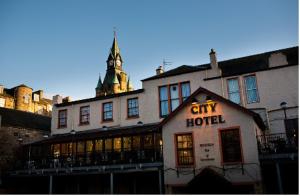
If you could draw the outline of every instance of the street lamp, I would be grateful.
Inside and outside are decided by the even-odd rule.
[[[287,118],[286,112],[287,104],[286,102],[282,102],[281,101],[280,106],[284,111],[285,121]]]
[[[71,130],[70,133],[72,136],[72,154],[71,167],[73,167],[74,157],[75,150],[73,149],[75,148],[74,141],[74,136],[76,133],[76,131],[75,130]]]

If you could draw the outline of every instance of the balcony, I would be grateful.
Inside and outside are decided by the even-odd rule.
[[[297,154],[298,156],[298,137],[296,134],[291,136],[287,136],[286,133],[278,133],[276,134],[268,134],[257,136],[258,144],[258,148],[260,156],[260,158],[265,157],[269,155],[273,155],[272,157],[281,157],[277,155],[281,155],[282,158],[284,155],[289,156],[292,154]]]

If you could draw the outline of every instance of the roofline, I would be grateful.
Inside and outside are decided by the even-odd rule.
[[[176,115],[179,111],[190,103],[192,102],[193,98],[202,92],[203,93],[209,94],[213,99],[216,99],[229,105],[251,116],[252,116],[258,126],[263,130],[267,129],[266,128],[260,116],[256,113],[231,101],[222,97],[222,96],[216,94],[204,88],[200,87],[196,90],[196,91],[189,96],[184,102],[166,117],[159,125],[161,127],[165,125],[172,117]]]
[[[141,80],[142,82],[144,81],[148,81],[168,77],[185,74],[188,73],[202,71],[209,69],[210,68],[205,69],[201,69],[198,67],[210,65],[210,63],[204,63],[206,64],[196,65],[188,65],[192,67],[193,67],[198,70],[190,70],[182,73],[176,74],[172,74],[167,76],[157,77],[155,77],[159,75],[157,75],[151,76],[147,78]],[[291,47],[280,49],[275,50],[261,53],[249,55],[247,56],[240,57],[218,61],[218,63],[224,63],[228,61],[233,61],[240,60],[244,58],[255,57],[253,56],[264,55],[279,52],[281,52],[285,50],[294,49],[292,48],[297,48],[300,46],[293,46]],[[163,73],[166,73],[170,71],[185,65],[182,65],[170,70],[169,70]],[[198,68],[200,69],[197,69]]]
[[[62,107],[72,105],[79,104],[83,103],[96,101],[101,100],[109,99],[117,97],[125,96],[134,94],[138,94],[144,92],[144,89],[137,89],[137,90],[121,93],[114,94],[110,95],[102,96],[91,98],[79,100],[74,101],[70,102],[63,103],[57,104],[54,105],[57,107]]]

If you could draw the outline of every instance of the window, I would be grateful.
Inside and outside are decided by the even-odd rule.
[[[245,83],[245,87],[247,98],[247,102],[248,104],[253,103],[255,103],[259,101],[258,93],[257,88],[256,78],[253,74],[252,76],[246,76],[244,79]]]
[[[171,112],[175,110],[183,101],[187,99],[187,98],[190,94],[190,83],[188,82],[183,82],[185,83],[174,84],[166,86],[163,86],[159,87],[160,111],[160,117],[165,117]]]
[[[58,115],[58,128],[63,128],[67,127],[67,111],[66,109],[64,110],[59,110]]]
[[[127,115],[129,118],[132,117],[138,117],[139,115],[139,109],[138,102],[138,98],[131,98],[133,99],[128,99],[127,102]]]
[[[131,149],[131,137],[123,137],[123,145],[124,151],[130,151]]]
[[[79,154],[83,154],[85,151],[85,141],[80,141],[78,142],[77,143],[77,153]]]
[[[182,83],[181,86],[182,101],[185,101],[187,99],[190,94],[190,83],[188,82],[184,82],[186,83]]]
[[[240,139],[240,132],[238,128],[234,128],[236,129],[232,129],[220,130],[221,140],[221,145],[222,153],[223,163],[231,163],[242,162],[242,157]]]
[[[150,135],[145,135],[143,139],[144,139],[143,144],[144,148],[152,148],[153,146],[153,139],[152,134],[148,134]]]
[[[159,88],[160,104],[160,116],[162,117],[166,116],[169,112],[168,99],[168,91],[167,93],[168,89],[167,86],[164,86]]]
[[[112,121],[113,119],[113,103],[111,102],[107,103],[103,103],[103,121]]]
[[[240,90],[239,85],[238,78],[231,78],[233,79],[229,79],[227,80],[228,86],[228,96],[229,100],[230,100],[235,103],[237,104],[241,104],[240,94]]]
[[[87,140],[86,143],[86,152],[90,153],[94,150],[93,149],[94,144],[92,140]]]
[[[114,151],[117,152],[121,152],[121,149],[122,144],[121,140],[122,142],[121,138],[114,138]]]
[[[25,94],[23,98],[24,100],[23,101],[25,104],[29,104],[30,99],[30,95],[26,94],[26,96]]]
[[[194,163],[193,143],[192,135],[191,133],[187,134],[184,134],[176,135],[176,140],[177,158],[177,162],[178,166],[186,166],[193,165]]]
[[[179,94],[178,84],[174,85],[170,85],[170,97],[171,107],[171,111],[173,111],[178,107],[180,103]]]
[[[5,99],[4,98],[0,98],[0,107],[5,107]]]
[[[80,107],[80,122],[81,126],[83,124],[89,124],[90,112],[90,107],[88,106],[82,106],[84,107]]]
[[[112,151],[112,139],[111,138],[107,138],[106,140],[105,138],[105,151],[108,152]]]
[[[95,140],[95,151],[98,152],[102,152],[103,150],[103,140],[102,139],[99,139]]]

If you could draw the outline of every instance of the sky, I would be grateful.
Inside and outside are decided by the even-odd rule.
[[[103,81],[106,70],[106,62],[113,39],[113,29],[116,28],[117,38],[123,60],[123,68],[130,77],[135,89],[143,88],[140,80],[155,75],[155,69],[165,60],[171,63],[164,68],[168,70],[184,65],[198,65],[208,63],[210,49],[214,47],[219,61],[246,56],[269,51],[291,47],[298,46],[298,0],[292,0],[182,0],[116,0],[112,1],[104,0],[0,0],[0,83],[7,88],[11,88],[20,84],[25,84],[36,90],[43,89],[45,94],[49,97],[58,94],[69,97],[73,100],[95,97],[95,89],[100,73]]]

